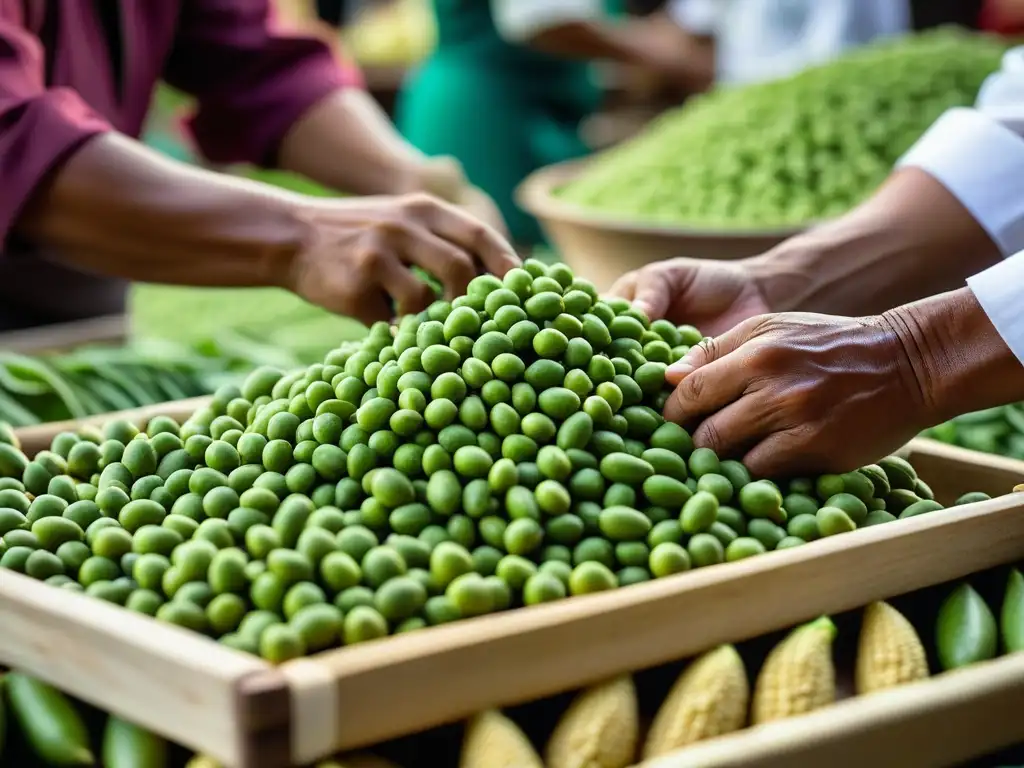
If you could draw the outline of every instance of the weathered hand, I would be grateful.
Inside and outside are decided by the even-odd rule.
[[[448,298],[462,294],[481,268],[499,276],[520,262],[509,244],[493,229],[457,207],[422,193],[397,197],[373,197],[310,203],[297,213],[307,224],[307,242],[289,266],[288,287],[309,301],[368,323],[422,310],[434,299],[430,287],[409,270],[416,264],[443,283]]]
[[[744,320],[770,311],[759,277],[743,262],[726,262],[679,258],[653,263],[625,275],[614,284],[609,293],[633,302],[653,319],[665,318],[677,324],[687,323],[695,326],[703,333],[713,335],[723,333]]]
[[[936,420],[929,384],[921,380],[922,362],[914,358],[922,352],[907,342],[907,332],[890,315],[858,319],[806,313],[783,313],[752,317],[725,334],[694,346],[684,359],[668,369],[668,378],[676,387],[665,408],[666,419],[695,426],[694,441],[723,455],[742,456],[749,469],[760,476],[850,470],[889,454]]]

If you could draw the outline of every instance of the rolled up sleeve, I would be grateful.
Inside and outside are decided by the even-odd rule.
[[[929,173],[951,192],[982,226],[1007,258],[990,268],[968,279],[968,285],[998,332],[1018,359],[1024,364],[1024,47],[1016,47],[1005,54],[999,71],[989,76],[981,88],[974,108],[958,108],[946,112],[902,158],[899,165],[917,167]]]
[[[200,149],[209,160],[219,163],[248,162],[269,167],[274,166],[279,143],[290,128],[309,108],[339,88],[362,85],[359,70],[339,64],[328,45],[317,38],[276,30],[271,19],[269,0],[187,0],[183,4],[176,41],[164,73],[167,82],[197,98],[199,110],[189,124]]]
[[[968,279],[968,285],[997,331],[1017,358],[1024,364],[1024,251],[1005,259],[992,267]]]
[[[87,105],[74,91],[64,88],[47,88],[44,80],[42,47],[38,39],[17,22],[0,17],[0,250],[25,205],[39,185],[89,138],[112,129],[111,125]]]
[[[985,229],[1006,256],[1024,250],[1024,48],[1010,49],[1004,57],[1000,71],[990,76],[983,85],[974,108],[957,108],[944,113],[899,162],[900,167],[912,166],[924,170],[949,189]]]

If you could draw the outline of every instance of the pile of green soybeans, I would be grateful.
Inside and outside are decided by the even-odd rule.
[[[941,508],[909,463],[895,456],[855,472],[780,483],[753,479],[742,464],[695,446],[687,430],[662,418],[666,366],[703,338],[697,329],[649,319],[621,299],[600,300],[593,286],[564,267],[529,260],[500,279],[490,275],[474,278],[465,297],[435,303],[421,314],[373,326],[364,341],[335,349],[320,363],[292,373],[260,366],[238,387],[224,386],[181,426],[168,417],[153,418],[144,432],[124,420],[56,435],[50,448],[28,460],[11,429],[0,429],[0,566],[202,633],[276,663],[322,650],[513,608],[599,592],[741,559]]]
[[[986,76],[998,69],[1006,44],[995,38],[961,30],[940,29],[870,45],[785,79],[743,86],[718,88],[659,118],[639,136],[602,155],[557,193],[563,199],[615,218],[683,226],[726,228],[796,227],[841,215],[871,194],[890,172],[895,162],[946,109],[972,104]]]

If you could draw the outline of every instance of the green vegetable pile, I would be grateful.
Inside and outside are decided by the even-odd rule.
[[[565,200],[615,217],[667,224],[737,228],[793,226],[840,215],[872,193],[891,170],[895,162],[947,108],[972,104],[985,76],[998,69],[1006,45],[995,39],[960,30],[941,29],[861,48],[834,61],[776,82],[716,90],[658,119],[642,135],[606,153],[557,193]]]
[[[298,367],[298,361],[287,353],[249,340],[237,334],[221,332],[217,341],[209,340],[190,348],[166,342],[147,342],[125,347],[84,347],[68,353],[37,357],[0,351],[0,419],[16,427],[73,419],[209,394],[225,382],[240,382],[255,365],[271,362],[290,368]]]
[[[217,638],[224,643],[278,663],[311,652],[488,613],[616,588],[786,547],[942,508],[908,462],[893,456],[855,472],[776,483],[752,479],[743,465],[694,446],[689,433],[659,415],[668,392],[664,368],[702,338],[696,328],[649,320],[623,300],[599,300],[592,283],[575,278],[567,267],[530,260],[503,277],[478,276],[455,302],[438,301],[420,315],[402,318],[396,329],[380,322],[362,342],[343,345],[320,362],[291,374],[263,365],[239,386],[226,385],[183,425],[155,417],[143,432],[123,420],[56,436],[50,449],[27,460],[10,429],[0,433],[0,565],[64,588],[78,590]]]
[[[923,436],[973,450],[1024,460],[1024,404],[1017,403],[965,414],[925,431]]]
[[[0,670],[0,764],[28,768],[69,768],[73,766],[93,766],[97,764],[95,746],[99,746],[103,768],[154,768],[183,764],[184,757],[162,739],[122,719],[99,712],[88,706],[75,701],[49,685],[19,672]]]

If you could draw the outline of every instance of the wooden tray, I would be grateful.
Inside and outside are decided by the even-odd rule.
[[[459,719],[486,707],[516,704],[579,687],[613,675],[680,659],[723,642],[740,641],[807,620],[946,581],[1024,557],[1024,494],[1011,495],[867,529],[800,547],[601,594],[480,618],[329,652],[275,667],[196,635],[88,597],[59,590],[12,572],[0,572],[0,663],[18,667],[96,705],[237,767],[281,768]],[[944,499],[969,489],[998,494],[1024,480],[1024,465],[918,440],[905,451]]]
[[[210,395],[116,412],[95,415],[85,419],[46,423],[17,430],[23,451],[30,455],[50,447],[53,437],[64,431],[73,431],[84,425],[100,425],[115,419],[125,419],[144,429],[151,418],[161,415],[169,416],[182,423],[196,410],[210,402]]]

